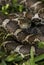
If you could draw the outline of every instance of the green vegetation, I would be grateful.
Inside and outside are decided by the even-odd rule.
[[[18,4],[17,1],[18,0],[12,0],[12,4],[11,5],[9,4],[4,5],[0,8],[0,12],[1,12],[6,15],[8,15],[10,13],[21,12],[24,10],[25,10],[25,8],[22,4]]]
[[[44,48],[44,42],[39,42],[38,45],[39,48]]]

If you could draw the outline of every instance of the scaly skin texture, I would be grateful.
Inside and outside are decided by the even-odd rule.
[[[16,48],[19,48],[19,50],[21,53],[23,53],[23,54],[28,54],[30,52],[30,47],[33,45],[36,49],[35,55],[44,53],[44,49],[40,49],[38,47],[36,47],[35,39],[41,40],[40,41],[44,41],[44,23],[42,23],[44,21],[44,14],[42,15],[42,17],[38,16],[38,14],[40,15],[40,12],[39,12],[41,8],[44,8],[44,4],[41,3],[42,3],[35,0],[33,1],[33,0],[27,0],[26,2],[23,2],[23,5],[26,5],[26,6],[28,8],[27,11],[26,10],[25,17],[25,18],[23,13],[15,13],[15,15],[13,15],[14,13],[13,14],[9,14],[8,16],[2,16],[0,15],[0,19],[1,21],[0,21],[0,25],[2,25],[3,28],[10,34],[12,34],[11,39],[9,37],[8,38],[6,38],[6,40],[4,42],[5,43],[4,48],[7,48],[5,49],[6,51],[11,53],[12,50],[13,52],[18,52],[18,51],[14,51]],[[35,6],[35,4],[37,2],[37,5]],[[21,48],[20,45],[21,45]],[[27,4],[26,3],[27,2]],[[44,12],[44,10],[43,11]],[[19,48],[20,47],[20,48]],[[39,53],[38,53],[39,52]]]

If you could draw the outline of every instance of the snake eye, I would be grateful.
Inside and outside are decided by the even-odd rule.
[[[43,8],[39,10],[38,14],[40,18],[44,19],[44,8]]]

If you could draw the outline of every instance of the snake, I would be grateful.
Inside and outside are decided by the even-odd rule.
[[[42,14],[40,15],[40,12],[42,12],[42,13],[44,12],[44,8],[42,8],[42,10],[38,8],[39,4],[41,5],[41,2],[38,2],[36,3],[36,1],[34,3],[31,2],[31,5],[27,5],[29,8],[31,10],[25,13],[26,14],[24,18],[23,15],[21,14],[23,16],[19,17],[19,14],[17,14],[15,13],[15,15],[10,14],[10,15],[6,17],[6,16],[4,17],[3,16],[1,17],[1,15],[0,15],[0,20],[2,20],[2,21],[0,21],[0,26],[2,26],[2,28],[4,28],[8,33],[10,33],[12,36],[11,36],[11,39],[9,37],[8,38],[6,38],[6,40],[3,42],[4,45],[3,45],[6,51],[7,50],[7,52],[13,53],[12,52],[18,52],[18,53],[20,52],[20,53],[23,53],[23,54],[29,54],[30,52],[29,50],[30,50],[30,47],[33,45],[36,51],[35,54],[41,54],[41,53],[44,53],[44,49],[41,49],[41,48],[40,49],[38,47],[36,47],[35,38],[37,40],[38,39],[38,41],[44,41],[44,24],[43,21],[44,21],[44,14],[43,17],[41,17]],[[37,10],[35,11],[35,7],[38,8]],[[43,4],[42,7],[44,6]],[[38,9],[40,10],[38,11]],[[38,11],[38,13],[36,11]],[[36,4],[36,6],[35,5]],[[30,1],[30,0],[29,1]],[[27,2],[28,3],[28,2]],[[34,4],[35,3],[35,4]],[[34,5],[33,4],[34,4]],[[32,5],[33,5],[33,6]],[[34,10],[33,10],[34,9]],[[35,12],[35,13],[34,13]],[[14,14],[14,13],[13,14]],[[39,14],[39,15],[38,14]],[[29,16],[28,16],[29,15]],[[36,17],[37,16],[37,17]],[[34,24],[34,25],[33,25]]]

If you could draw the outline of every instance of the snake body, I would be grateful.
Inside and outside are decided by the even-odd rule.
[[[0,22],[0,25],[2,25],[2,26],[7,32],[13,35],[11,36],[11,39],[9,37],[8,38],[6,38],[6,41],[3,43],[4,44],[4,46],[6,48],[7,52],[12,52],[13,51],[13,52],[19,52],[24,54],[29,54],[30,51],[30,48],[33,45],[36,51],[35,54],[41,54],[41,53],[44,53],[44,49],[40,49],[38,47],[36,47],[36,43],[35,43],[35,40],[37,40],[38,39],[39,41],[44,41],[44,23],[41,23],[42,21],[44,21],[44,18],[38,17],[38,13],[35,11],[36,9],[35,9],[36,6],[38,7],[37,5],[40,4],[41,2],[37,2],[35,7],[35,4],[33,5],[32,1],[30,5],[27,5],[31,10],[33,10],[35,13],[32,12],[27,12],[26,15],[25,15],[26,17],[21,16],[21,18],[20,17],[16,17],[19,16],[19,14],[13,16],[11,15],[8,17],[5,18],[4,20],[3,17],[2,18],[0,17],[0,18],[2,21]],[[37,9],[37,12],[39,8]],[[32,7],[32,5],[34,6]],[[35,13],[37,13],[37,15]],[[41,52],[41,50],[43,51]],[[42,6],[43,7],[44,5]],[[28,13],[30,13],[28,14]],[[38,24],[36,25],[36,24]],[[28,2],[27,2],[28,3]],[[35,2],[34,2],[35,3]],[[34,10],[33,9],[34,9]],[[44,9],[43,9],[44,10]],[[29,15],[29,16],[28,16]],[[37,17],[37,18],[36,17]],[[39,52],[39,53],[38,53]]]

